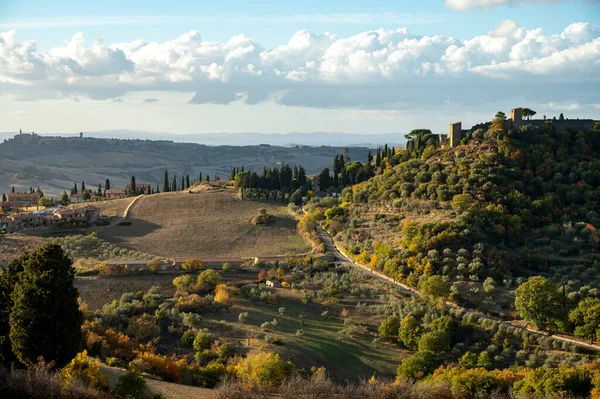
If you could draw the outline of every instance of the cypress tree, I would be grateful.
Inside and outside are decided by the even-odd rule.
[[[74,182],[74,186],[71,191],[71,194],[77,194],[78,192],[77,184],[78,183]]]
[[[180,189],[183,190],[187,187],[185,187],[185,182],[184,177],[182,174],[181,181]]]
[[[189,175],[186,175],[186,188],[189,188],[190,186],[190,180]]]
[[[105,184],[105,190],[109,190],[110,188],[110,183],[109,179],[106,179]]]
[[[78,291],[73,285],[75,272],[71,261],[59,245],[47,244],[28,255],[22,258],[22,270],[11,294],[13,304],[9,319],[12,350],[20,362],[28,366],[36,363],[41,356],[46,362],[54,362],[55,367],[60,368],[67,364],[79,351],[82,338],[81,328],[83,317],[78,304]]]
[[[235,166],[232,170],[232,171],[230,175],[230,181],[236,180],[235,179],[236,172],[235,168]]]
[[[206,182],[210,182],[210,178],[208,174],[206,176]]]
[[[199,177],[198,182],[202,183],[203,181],[203,177],[202,172],[199,172]]]
[[[2,202],[7,202],[7,199],[6,194],[3,193],[2,196]]]
[[[130,185],[130,193],[135,194],[137,194],[137,188],[135,176],[131,176]]]
[[[175,192],[176,190],[177,192],[177,183],[176,176],[174,175],[172,180],[171,187],[171,191]]]
[[[155,193],[160,193],[159,189],[159,185],[157,183]]]
[[[99,182],[97,194],[98,196],[102,196],[102,187],[100,183]]]
[[[82,181],[81,188],[81,192],[84,192],[86,188],[85,187],[85,183],[86,182]]]
[[[11,294],[15,285],[18,281],[19,275],[23,269],[22,260],[29,255],[25,255],[20,258],[11,261],[0,275],[0,363],[9,368],[18,363],[17,359],[12,350],[9,334],[10,334],[10,314],[14,303],[11,297]]]
[[[168,192],[170,191],[169,182],[168,172],[169,171],[165,170],[163,186],[163,192]]]
[[[15,194],[15,188],[13,185],[11,189],[13,194],[14,192]]]

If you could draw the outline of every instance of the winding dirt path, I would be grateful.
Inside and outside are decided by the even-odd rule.
[[[336,245],[332,237],[321,227],[317,225],[317,234],[324,244],[326,248],[341,264],[359,269],[369,275],[379,280],[393,285],[398,291],[411,296],[420,296],[418,291],[392,278],[365,266],[354,262],[349,257],[343,250]],[[571,336],[559,335],[552,335],[551,337],[557,340],[573,344],[591,351],[600,352],[600,346],[595,344],[590,344],[582,340],[576,339]],[[547,337],[551,335],[536,329],[532,327],[519,325],[516,320],[506,321],[481,314],[482,317],[501,323],[507,326],[515,327],[533,333],[537,335]],[[451,301],[445,301],[448,306],[456,308],[462,308]]]
[[[128,220],[130,211],[133,206],[140,200],[140,198],[144,197],[144,194],[141,194],[133,199],[129,204],[125,210],[122,218],[121,222],[126,221]]]

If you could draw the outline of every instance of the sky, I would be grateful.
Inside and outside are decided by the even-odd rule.
[[[463,127],[491,119],[498,109],[507,112],[517,106],[533,108],[540,115],[600,119],[600,0],[437,0],[403,1],[374,0],[234,1],[144,1],[0,0],[0,131],[34,131],[40,133],[66,133],[123,129],[172,133],[245,132],[281,133],[292,132],[405,133],[415,128],[427,128],[444,133],[451,122],[463,121]]]

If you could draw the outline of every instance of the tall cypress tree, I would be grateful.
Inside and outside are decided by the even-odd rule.
[[[202,172],[199,172],[199,180],[198,180],[200,183],[203,182],[203,177]]]
[[[169,183],[168,170],[165,170],[164,176],[163,189],[162,191],[165,192],[169,192],[170,190]]]
[[[186,188],[189,188],[190,186],[190,180],[189,175],[186,175]]]
[[[28,366],[36,363],[41,356],[46,362],[54,362],[55,367],[60,368],[67,364],[79,351],[82,337],[81,327],[83,319],[78,303],[78,292],[73,283],[75,272],[71,261],[59,245],[47,244],[22,259],[23,269],[13,290],[11,297],[13,304],[9,319],[12,350],[20,362]]]
[[[85,186],[85,182],[83,181],[82,180],[81,188],[81,192],[84,192],[86,190]]]
[[[177,183],[176,176],[174,175],[172,180],[171,187],[171,191],[176,192],[177,190]]]
[[[137,194],[137,188],[135,176],[131,176],[130,187],[130,193],[135,194]]]
[[[185,182],[184,177],[182,174],[181,180],[180,189],[183,190],[187,187],[185,187]]]
[[[157,183],[155,193],[160,193],[159,189],[159,185]]]
[[[111,180],[107,179],[105,181],[105,190],[109,190],[110,188],[110,181]]]
[[[19,275],[23,269],[23,259],[29,255],[25,255],[20,258],[11,261],[0,275],[0,363],[8,368],[19,363],[13,351],[9,336],[10,332],[10,314],[14,304],[11,295],[15,285],[18,281]]]

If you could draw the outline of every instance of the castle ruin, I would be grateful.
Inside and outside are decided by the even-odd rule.
[[[518,128],[521,126],[522,122],[522,109],[520,106],[519,108],[511,109],[510,114],[510,119],[512,120],[512,124],[514,128]]]
[[[462,123],[460,122],[456,122],[451,124],[450,123],[449,132],[450,146],[454,148],[455,147],[457,147],[460,143],[461,137]]]

